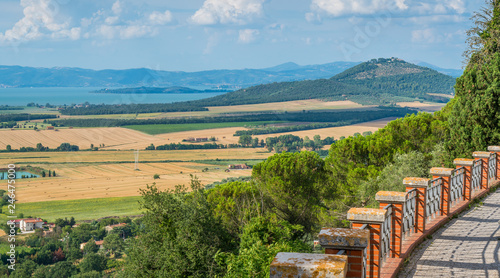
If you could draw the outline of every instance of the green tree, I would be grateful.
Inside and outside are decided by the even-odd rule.
[[[237,181],[218,185],[209,191],[208,196],[208,201],[213,207],[216,216],[221,218],[225,227],[234,235],[238,235],[243,227],[254,217],[259,216],[263,214],[261,205],[264,201],[261,192],[253,182],[243,182]]]
[[[81,272],[89,272],[94,271],[101,272],[107,268],[107,258],[104,256],[98,254],[92,253],[85,255],[82,261],[79,265]]]
[[[297,233],[301,233],[302,226],[298,225],[292,225],[284,220],[278,220],[274,214],[268,217],[255,217],[245,226],[241,235],[241,239],[239,249],[237,254],[231,253],[219,253],[216,258],[223,264],[227,265],[228,271],[224,277],[232,278],[247,277],[253,277],[260,278],[269,277],[270,265],[272,261],[278,252],[311,252],[310,247],[300,240],[294,238]]]
[[[265,195],[270,197],[270,205],[280,218],[287,221],[293,225],[298,224],[304,226],[304,232],[309,233],[313,231],[317,223],[317,215],[323,193],[330,189],[325,183],[326,174],[325,176],[324,161],[320,158],[318,154],[313,152],[304,151],[296,153],[288,153],[276,154],[270,157],[265,161],[258,164],[253,168],[252,177],[259,185],[262,189]]]
[[[495,53],[491,55],[491,59],[481,66],[475,65],[467,68],[462,76],[457,80],[455,101],[449,119],[451,140],[448,143],[448,148],[451,149],[453,156],[458,157],[470,157],[473,151],[487,150],[488,145],[496,145],[500,139],[500,112],[498,108],[500,104],[500,53]]]
[[[99,250],[99,246],[97,245],[96,244],[94,239],[90,239],[85,245],[83,249],[84,254],[90,254],[95,253]]]
[[[58,278],[68,278],[78,273],[78,269],[76,267],[73,263],[65,261],[63,261],[55,264],[50,268],[49,273],[49,277]]]
[[[194,178],[191,183],[192,192],[188,193],[185,187],[177,186],[175,190],[160,191],[154,184],[141,191],[143,198],[140,206],[147,211],[142,221],[146,229],[133,242],[127,253],[126,262],[122,276],[127,277],[212,277],[224,274],[224,268],[218,265],[214,258],[216,252],[228,252],[234,248],[233,241],[229,234],[224,228],[220,219],[214,215],[213,208],[207,200],[206,194],[198,180]]]
[[[103,276],[104,275],[100,272],[93,270],[95,271],[93,271],[82,273],[77,274],[71,277],[72,278],[102,278]]]
[[[110,253],[118,257],[120,253],[124,251],[124,240],[117,234],[112,233],[107,236],[103,239],[103,245],[104,249],[108,250]]]
[[[252,136],[250,135],[243,135],[239,137],[238,143],[244,146],[248,146],[252,144]]]
[[[12,149],[11,145],[6,145],[6,149],[8,152],[12,151]]]
[[[46,177],[46,172],[44,171],[42,171],[41,174],[42,177]]]

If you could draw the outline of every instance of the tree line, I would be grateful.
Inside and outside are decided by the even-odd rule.
[[[177,118],[173,119],[169,118],[153,119],[65,119],[48,121],[51,125],[58,126],[87,127],[115,127],[131,125],[173,124],[202,123],[233,122],[275,121],[306,122],[342,122],[354,120],[365,121],[369,121],[387,117],[401,117],[411,113],[416,113],[414,109],[395,107],[378,107],[372,110],[350,111],[326,112],[292,113],[268,113],[233,116],[206,117],[192,118]]]

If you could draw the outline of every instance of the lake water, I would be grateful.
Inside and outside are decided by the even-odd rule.
[[[21,179],[24,175],[26,179],[27,178],[31,178],[32,176],[35,177],[41,177],[38,175],[23,171],[16,171],[16,179]],[[0,180],[3,180],[8,179],[8,173],[6,172],[0,172]]]
[[[178,94],[104,94],[90,93],[90,91],[98,90],[103,88],[77,88],[70,87],[66,88],[0,88],[1,105],[20,106],[24,106],[32,102],[42,105],[49,103],[54,105],[73,104],[79,104],[87,102],[94,104],[119,104],[142,103],[168,103],[202,99],[223,94],[222,92],[214,93]]]

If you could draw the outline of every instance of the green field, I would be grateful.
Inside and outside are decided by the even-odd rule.
[[[53,108],[47,108],[29,107],[25,106],[24,105],[23,110],[2,110],[0,107],[0,114],[17,114],[21,113],[40,114],[59,114],[59,112],[57,109]]]
[[[24,217],[39,217],[45,220],[53,222],[58,218],[73,217],[77,220],[90,220],[108,216],[125,216],[138,215],[142,214],[138,202],[142,198],[139,196],[132,197],[120,197],[106,198],[90,199],[72,200],[52,201],[16,204],[16,214],[24,213]],[[6,219],[6,215],[1,215],[0,219]],[[7,207],[3,207],[2,211],[7,211]]]
[[[257,122],[233,122],[211,123],[203,123],[181,124],[174,124],[166,125],[168,124],[146,125],[133,125],[123,126],[123,127],[135,130],[146,133],[152,135],[176,132],[211,129],[219,128],[236,127],[244,127],[257,126],[267,124],[272,124],[281,123],[283,122],[269,121],[261,121]]]

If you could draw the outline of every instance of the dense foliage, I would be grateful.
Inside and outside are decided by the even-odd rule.
[[[90,115],[113,114],[128,114],[145,113],[168,112],[176,112],[199,111],[208,111],[208,109],[200,106],[195,106],[189,103],[185,102],[180,103],[164,104],[121,104],[117,105],[95,104],[90,104],[84,107],[68,107],[60,111],[61,114],[66,115]]]
[[[470,31],[469,35],[474,35],[471,39],[476,42],[468,52],[470,60],[463,75],[457,81],[455,103],[451,112],[450,123],[450,131],[451,139],[447,145],[449,151],[456,157],[469,157],[473,151],[485,150],[490,145],[497,145],[500,138],[500,114],[498,108],[500,104],[500,46],[499,41],[500,35],[500,3],[496,1],[489,1],[491,10],[485,10],[482,16],[484,22],[476,22],[477,26]],[[481,15],[476,13],[476,17]]]
[[[0,114],[0,122],[22,121],[28,120],[47,119],[51,119],[58,118],[58,116],[54,114],[36,114],[20,113],[18,114]]]

